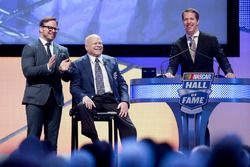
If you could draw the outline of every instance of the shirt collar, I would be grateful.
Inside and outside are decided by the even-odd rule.
[[[198,31],[197,31],[192,35],[194,36],[191,36],[187,34],[186,33],[186,38],[189,39],[193,37],[198,37],[200,33],[199,29]]]
[[[93,56],[89,54],[88,55],[91,63],[95,63],[95,59],[98,58],[100,63],[102,63],[103,65],[102,55],[101,55],[97,57]]]
[[[39,37],[40,40],[45,47],[45,44],[48,43],[48,41],[44,40],[43,38]],[[50,42],[51,44],[52,47],[53,45],[53,41]]]

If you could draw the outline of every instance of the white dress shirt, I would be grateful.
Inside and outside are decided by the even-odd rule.
[[[105,93],[110,92],[108,93],[112,93],[112,91],[109,81],[108,75],[104,64],[102,59],[102,55],[98,56],[100,57],[97,57],[99,60],[99,64],[101,68],[104,82],[105,92]],[[97,93],[96,85],[95,74],[95,61],[96,57],[95,56],[88,55],[90,59],[90,62],[92,70],[93,78],[94,78],[95,92]]]
[[[198,39],[200,32],[198,31],[196,32],[195,32],[193,36],[189,36],[187,33],[186,35],[188,47],[190,48],[192,40],[193,38],[195,41],[197,47],[198,43]],[[195,37],[195,38],[194,39],[194,37]]]

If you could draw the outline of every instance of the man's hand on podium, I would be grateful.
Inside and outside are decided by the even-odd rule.
[[[165,77],[168,78],[174,78],[175,77],[172,73],[168,72],[166,74],[165,72]]]
[[[227,73],[225,77],[228,78],[235,78],[236,77],[234,73]]]

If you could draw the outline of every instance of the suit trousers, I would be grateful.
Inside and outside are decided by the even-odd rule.
[[[118,104],[113,95],[109,93],[107,94],[94,96],[92,99],[96,106],[97,107],[91,110],[90,110],[85,107],[85,105],[81,105],[78,107],[78,111],[81,122],[82,128],[82,134],[88,137],[93,141],[98,140],[98,136],[94,122],[93,118],[93,114],[96,112],[102,112],[113,111],[118,113],[119,115],[120,110],[117,109]],[[136,141],[137,133],[136,129],[134,126],[128,114],[126,117],[122,117],[118,116],[115,120],[117,124],[117,127],[119,131],[119,135],[121,139],[121,141],[126,138],[131,137],[129,138],[134,138]]]
[[[28,127],[27,131],[27,135],[30,136],[35,136],[39,138],[41,137],[42,129],[44,126],[44,139],[50,142],[52,147],[56,152],[57,148],[57,142],[60,124],[62,111],[62,107],[58,106],[55,99],[53,91],[51,91],[50,96],[47,101],[46,104],[41,106],[37,105],[30,104],[26,104],[26,108],[27,126]]]

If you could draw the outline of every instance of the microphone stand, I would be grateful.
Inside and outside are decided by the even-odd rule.
[[[218,64],[218,66],[217,71],[215,76],[217,77],[215,78],[219,78],[223,77],[224,79],[224,77],[220,75],[220,64],[218,63],[219,62],[210,57],[206,55],[205,54],[193,49],[190,47],[189,49],[194,52],[195,52],[204,57],[211,60],[217,64]]]
[[[162,61],[161,65],[160,66],[161,75],[157,77],[164,77],[163,70],[163,64],[164,64],[168,61],[186,52],[190,50],[188,49],[190,48],[186,49],[172,56],[172,58],[170,55],[169,59]]]

